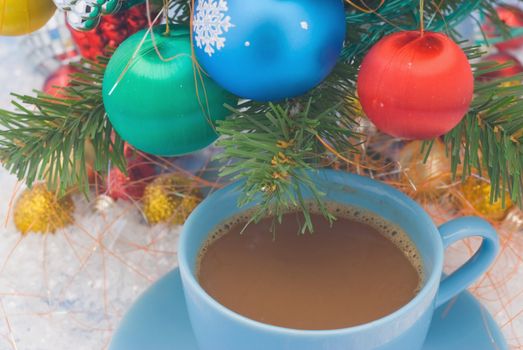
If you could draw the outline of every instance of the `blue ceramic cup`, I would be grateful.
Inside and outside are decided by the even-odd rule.
[[[237,206],[240,189],[237,183],[217,191],[202,202],[187,220],[182,232],[179,248],[179,265],[190,319],[201,350],[384,350],[418,350],[422,347],[435,308],[450,300],[482,275],[493,261],[499,249],[497,234],[487,221],[474,217],[459,218],[437,228],[426,212],[412,200],[400,192],[382,183],[363,177],[342,172],[327,170],[312,174],[313,179],[329,201],[355,206],[374,213],[399,226],[408,234],[418,249],[423,261],[425,276],[424,286],[415,298],[394,313],[366,324],[343,329],[312,331],[289,329],[261,323],[247,318],[224,307],[207,294],[198,283],[196,275],[196,261],[201,247],[216,226],[246,209]],[[482,238],[481,246],[474,256],[453,274],[441,280],[445,248],[455,242],[471,236],[478,236]],[[310,193],[305,193],[305,197],[310,197]]]

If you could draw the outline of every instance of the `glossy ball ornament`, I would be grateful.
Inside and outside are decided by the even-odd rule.
[[[436,139],[433,144],[429,155],[425,162],[425,157],[426,153],[423,149],[423,141],[413,141],[407,144],[399,151],[398,162],[400,166],[402,181],[414,188],[418,193],[432,193],[449,184],[451,179],[451,167],[450,160],[447,156],[445,146],[440,140]]]
[[[485,57],[482,61],[490,62],[494,62],[498,65],[505,64],[510,62],[512,66],[495,71],[484,74],[479,77],[480,80],[487,81],[492,80],[498,78],[506,78],[511,77],[523,72],[523,67],[517,58],[507,53],[500,52]],[[503,84],[512,85],[516,85],[520,83],[520,79],[513,80]]]
[[[196,0],[193,22],[193,31],[195,54],[201,66],[216,82],[229,91],[241,97],[261,101],[277,101],[304,94],[325,79],[336,63],[343,45],[346,27],[343,0],[262,0]]]
[[[99,213],[104,214],[108,212],[114,205],[115,204],[115,200],[109,196],[105,194],[100,194],[96,199],[94,205],[94,209]]]
[[[66,17],[68,25],[75,30],[80,31],[88,31],[92,30],[97,27],[100,22],[100,17],[88,18],[83,18],[79,15],[72,11],[66,12]]]
[[[117,12],[121,8],[122,4],[122,0],[108,0],[103,4],[101,6],[101,10],[103,15],[113,14]]]
[[[501,21],[511,28],[516,28],[523,27],[523,10],[515,6],[504,4],[497,7],[496,11]],[[516,37],[494,44],[496,48],[500,51],[515,50],[523,46],[523,36],[519,36],[521,37]],[[501,36],[496,27],[488,20],[483,27],[483,30],[489,38],[493,38]]]
[[[490,183],[475,177],[469,177],[466,182],[462,186],[462,193],[467,202],[478,212],[487,219],[498,221],[496,220],[502,220],[513,205],[508,194],[505,197],[505,201],[499,198],[491,204],[491,187]]]
[[[35,31],[45,25],[55,12],[56,8],[52,0],[0,0],[0,35],[11,36],[27,34]]]
[[[382,39],[372,47],[363,60],[359,74],[357,88],[361,104],[365,113],[381,131],[392,136],[410,139],[430,139],[446,133],[456,126],[462,119],[468,110],[473,97],[474,78],[471,68],[466,56],[459,46],[448,37],[440,33],[425,32],[423,36],[419,31],[405,31],[391,34]]]
[[[190,35],[188,28],[177,28],[164,35],[165,26],[154,28],[155,42],[164,59],[160,58],[153,46],[153,40],[149,33],[134,60],[132,57],[144,37],[144,32],[139,32],[128,39],[116,50],[107,67],[103,83],[103,96],[105,108],[111,123],[120,136],[135,148],[154,155],[171,156],[194,152],[207,146],[216,140],[218,136],[213,127],[213,123],[226,117],[229,113],[224,104],[235,105],[235,99],[203,74],[203,84],[195,73],[191,53]],[[198,88],[194,81],[198,79]]]
[[[100,16],[101,12],[100,6],[95,2],[88,0],[78,0],[73,6],[71,10],[73,12],[81,18],[84,19],[94,19]]]
[[[48,190],[44,184],[37,184],[30,189],[26,189],[20,196],[17,201],[14,208],[14,222],[17,229],[23,234],[30,232],[52,233],[73,223],[74,204],[70,196],[66,196],[58,198],[56,194]]]
[[[176,174],[161,175],[146,187],[142,202],[143,204],[143,213],[145,218],[149,224],[168,223],[179,225],[183,224],[189,215],[199,203],[202,200],[198,190],[192,187],[193,185],[187,177]]]
[[[79,52],[85,58],[94,60],[99,56],[108,55],[108,48],[115,48],[128,37],[147,26],[146,6],[142,4],[126,10],[122,10],[113,15],[100,16],[99,23],[95,21],[89,25],[95,25],[88,30],[77,30],[70,22],[68,27]],[[82,22],[81,26],[89,23]]]

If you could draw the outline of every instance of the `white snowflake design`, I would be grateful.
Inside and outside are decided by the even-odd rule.
[[[210,57],[215,53],[215,49],[218,50],[222,49],[225,45],[226,38],[221,35],[225,33],[235,25],[231,23],[231,16],[226,16],[228,9],[227,0],[200,0],[197,6],[195,16],[193,22],[193,30],[195,34],[195,40],[198,47],[203,49]]]

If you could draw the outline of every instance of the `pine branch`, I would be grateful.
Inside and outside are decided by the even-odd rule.
[[[333,136],[325,142],[337,153],[359,152],[354,146],[359,141],[354,131],[357,126],[353,119],[357,116],[358,106],[355,102],[355,82],[357,78],[357,67],[368,50],[385,35],[400,30],[418,30],[420,25],[419,3],[414,1],[388,0],[377,11],[365,13],[347,5],[347,21],[349,25],[346,43],[338,69],[326,82],[303,97],[275,105],[248,102],[239,110],[233,110],[234,114],[231,119],[220,124],[218,131],[227,138],[220,144],[225,148],[222,158],[229,157],[238,158],[237,162],[225,168],[221,175],[234,175],[234,179],[244,179],[243,192],[240,205],[250,202],[261,194],[261,205],[253,220],[257,220],[269,213],[281,218],[281,213],[292,206],[300,206],[308,219],[307,209],[300,195],[292,196],[292,191],[299,191],[301,185],[314,193],[315,201],[324,209],[321,203],[321,194],[307,176],[307,170],[322,167],[321,159],[329,154],[321,138],[312,137],[324,133]],[[479,0],[428,2],[425,11],[426,30],[442,31],[459,40],[459,34],[452,28],[477,10],[484,17],[488,18],[497,26],[504,27],[495,11],[495,1]],[[510,171],[501,170],[500,164],[492,165],[492,158],[518,163],[522,160],[507,146],[497,147],[491,134],[488,138],[490,155],[484,158],[487,163],[491,162],[489,174],[494,183],[504,184],[510,179],[515,195],[519,196],[519,166],[513,165]],[[502,90],[497,89],[487,96],[488,88],[479,87],[471,114],[486,116],[492,122],[495,105],[485,104],[488,99],[506,98],[512,101],[517,100],[520,92],[514,89]],[[483,54],[476,49],[471,49],[467,53],[472,61]],[[459,146],[453,153],[454,171],[460,155]],[[475,144],[468,141],[468,154],[477,151]],[[334,135],[328,130],[329,125],[341,126]],[[295,143],[295,133],[308,136]],[[303,229],[312,231],[312,225],[309,219]],[[294,146],[284,149],[280,148],[281,144]],[[469,156],[465,160],[473,162],[474,158]],[[310,129],[309,121],[316,121]],[[298,112],[293,114],[293,108],[298,108]],[[515,125],[507,125],[509,131]],[[514,136],[504,135],[510,140]],[[502,150],[496,153],[491,149]],[[331,215],[324,213],[331,220]],[[493,126],[492,130],[500,131]],[[465,138],[471,136],[461,134]],[[294,131],[289,133],[286,128]]]
[[[490,200],[494,201],[500,198],[505,201],[507,190],[512,200],[521,205],[523,192],[523,102],[523,86],[520,82],[515,85],[514,81],[521,82],[523,75],[487,81],[476,79],[475,96],[470,111],[460,124],[444,137],[450,151],[452,170],[455,178],[461,174],[463,180],[474,172],[481,174],[485,172],[490,180],[492,188]],[[479,78],[484,74],[507,67],[507,65],[497,65],[491,62],[474,63],[475,76]],[[478,55],[480,49],[474,48],[468,51],[474,57]]]
[[[243,190],[239,205],[244,205],[261,197],[261,202],[251,220],[256,221],[270,214],[281,220],[283,214],[290,208],[300,208],[306,217],[302,232],[313,231],[307,204],[302,196],[304,188],[311,193],[314,201],[328,219],[334,218],[326,209],[322,200],[322,194],[308,175],[308,171],[319,168],[323,165],[321,161],[330,155],[329,149],[339,150],[349,158],[352,153],[359,152],[355,146],[360,140],[360,136],[354,130],[358,125],[351,117],[359,112],[347,101],[354,98],[354,80],[357,72],[348,64],[340,64],[332,75],[322,85],[305,96],[276,104],[264,104],[248,101],[241,105],[239,109],[231,109],[234,115],[229,119],[219,123],[218,130],[223,137],[219,144],[225,151],[218,157],[237,160],[223,169],[221,176],[231,176],[235,179],[244,179]]]
[[[335,70],[327,80],[304,96],[275,104],[246,101],[237,109],[232,109],[234,115],[228,120],[220,123],[218,129],[222,134],[223,157],[239,160],[224,168],[222,174],[242,179],[244,191],[240,205],[261,197],[261,204],[254,220],[271,213],[279,217],[290,206],[301,207],[307,219],[304,230],[313,230],[305,201],[299,196],[303,189],[309,190],[328,218],[333,219],[321,202],[322,194],[309,177],[307,170],[317,169],[329,164],[333,154],[346,160],[357,159],[361,147],[356,147],[364,136],[357,134],[359,109],[355,95],[355,85],[359,63],[373,44],[387,34],[401,29],[414,30],[419,28],[419,3],[400,0],[387,0],[377,11],[365,13],[347,5],[347,38],[342,58]],[[36,97],[15,95],[17,111],[0,111],[0,159],[9,170],[30,184],[36,180],[46,178],[50,185],[64,191],[70,186],[78,185],[86,191],[88,185],[85,164],[85,140],[92,140],[97,158],[95,166],[98,171],[105,171],[110,163],[124,169],[123,141],[114,133],[105,115],[101,94],[101,84],[107,58],[97,63],[84,64],[82,73],[76,75],[72,87],[66,89],[67,99],[58,99],[40,94]],[[500,81],[492,83],[478,83],[472,109],[464,121],[445,138],[451,147],[453,167],[456,172],[459,164],[464,164],[465,173],[470,173],[471,169],[486,169],[495,188],[494,195],[504,194],[504,185],[508,188],[514,198],[521,198],[521,113],[520,87],[499,86]],[[443,31],[459,39],[453,28],[474,11],[478,10],[481,16],[489,17],[496,26],[504,27],[495,13],[493,0],[449,0],[426,2],[425,21],[427,30]],[[172,0],[171,5],[172,23],[188,22],[190,4],[189,0]],[[470,59],[478,58],[481,53],[474,49],[468,51]],[[491,68],[476,65],[477,75]],[[381,1],[366,1],[372,9]],[[478,157],[478,150],[483,151],[483,157]]]
[[[100,58],[98,62],[86,62],[78,67],[82,72],[72,75],[73,79],[70,87],[60,90],[64,97],[57,98],[38,92],[37,96],[25,96],[13,94],[16,111],[0,110],[0,160],[7,169],[29,185],[39,180],[46,180],[49,186],[63,193],[72,186],[78,186],[86,193],[89,186],[86,165],[86,142],[91,142],[96,155],[95,168],[99,171],[106,171],[110,163],[125,170],[125,161],[123,155],[123,142],[113,131],[111,125],[106,117],[102,99],[101,86],[107,58]]]
[[[420,26],[419,7],[419,1],[389,0],[384,2],[382,6],[378,7],[380,1],[360,1],[360,7],[379,10],[366,13],[347,4],[347,15],[348,31],[347,44],[343,51],[343,57],[350,62],[354,62],[358,64],[371,47],[385,35],[402,30],[419,30]],[[426,31],[444,32],[458,41],[464,39],[455,31],[455,27],[468,17],[473,15],[474,11],[478,11],[480,16],[491,19],[496,27],[502,28],[503,33],[508,33],[506,27],[499,19],[494,8],[497,1],[493,0],[442,0],[438,1],[425,1],[424,21]]]

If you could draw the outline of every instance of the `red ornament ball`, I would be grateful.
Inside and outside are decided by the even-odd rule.
[[[484,74],[480,76],[480,79],[486,81],[491,80],[497,78],[504,78],[511,77],[522,72],[523,72],[523,67],[519,60],[513,56],[507,53],[500,52],[485,57],[482,61],[489,62],[494,62],[499,65],[504,64],[511,62],[512,66],[495,71]]]
[[[46,79],[42,91],[54,97],[64,97],[63,88],[65,87],[69,87],[72,79],[71,74],[78,73],[78,70],[72,66],[66,65],[60,67]]]
[[[511,28],[523,27],[523,11],[519,8],[515,6],[507,5],[501,5],[496,8],[497,14],[501,21]],[[520,48],[523,44],[523,36],[520,36],[495,44],[496,48],[500,51],[512,50]],[[501,36],[501,34],[497,29],[491,22],[492,21],[487,21],[483,27],[483,30],[486,34],[488,38],[493,38]]]
[[[466,56],[459,46],[448,37],[440,33],[426,32],[422,34],[418,31],[405,31],[391,34],[383,38],[372,47],[363,60],[358,79],[357,89],[363,110],[381,131],[393,136],[409,139],[430,139],[445,134],[460,122],[468,110],[473,96],[474,80],[471,67]]]

